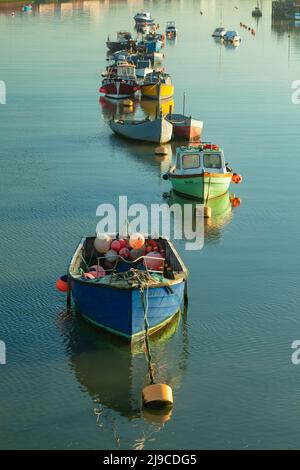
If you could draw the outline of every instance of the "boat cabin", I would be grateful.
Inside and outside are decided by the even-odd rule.
[[[144,85],[152,84],[161,83],[168,85],[172,85],[172,83],[170,75],[159,71],[154,71],[154,72],[147,74],[144,81]]]
[[[227,31],[225,35],[223,36],[225,41],[234,42],[240,41],[241,38],[240,37],[239,33],[236,31]]]
[[[224,36],[226,34],[227,30],[223,27],[219,27],[217,28],[216,28],[212,36],[215,37],[220,38]]]
[[[194,146],[185,146],[177,148],[176,153],[176,159],[175,163],[174,174],[181,175],[205,173],[215,173],[224,174],[228,171],[226,167],[223,150],[214,144],[204,143],[196,147]]]
[[[168,21],[166,24],[166,31],[169,32],[176,32],[176,28],[175,21]]]
[[[142,22],[144,21],[149,22],[153,22],[153,20],[150,13],[148,12],[138,12],[134,17],[135,21],[138,22]]]
[[[135,69],[135,65],[130,63],[129,62],[120,60],[121,61],[117,61],[116,66],[115,68],[117,77],[120,79],[128,80],[129,79],[135,79],[136,77]]]

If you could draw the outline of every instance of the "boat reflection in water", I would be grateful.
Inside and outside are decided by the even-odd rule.
[[[231,222],[233,215],[233,210],[241,204],[241,199],[237,197],[232,193],[228,191],[227,193],[213,199],[208,200],[206,204],[211,210],[211,218],[204,218],[204,236],[206,241],[216,241],[222,239],[222,231],[226,225]],[[190,223],[193,230],[196,230],[196,219],[197,215],[196,206],[198,204],[202,204],[202,202],[196,201],[179,195],[171,191],[168,196],[168,203],[171,205],[176,203],[181,205],[183,207],[185,203],[192,205],[193,209],[191,212],[193,219]],[[184,214],[183,209],[181,214]],[[183,223],[182,219],[181,223]]]
[[[111,425],[112,411],[131,420],[143,418],[152,423],[161,426],[172,417],[172,409],[168,408],[154,411],[142,408],[142,391],[145,386],[150,384],[144,341],[139,342],[130,346],[116,336],[104,331],[96,331],[84,322],[76,313],[63,311],[59,317],[58,323],[64,337],[70,366],[83,391],[90,395],[93,403],[96,423],[106,429]],[[169,325],[149,338],[151,352],[154,369],[154,377],[156,382],[166,383],[172,387],[176,405],[176,391],[180,388],[187,361],[187,349],[186,312],[176,314]]]
[[[170,108],[172,113],[173,112],[174,112],[175,105],[174,100],[173,98],[165,100],[158,101],[152,100],[146,98],[142,98],[140,102],[140,106],[146,117],[147,116],[148,116],[152,118],[156,118],[160,113],[161,112],[163,116],[164,116],[170,113]]]
[[[138,100],[119,100],[112,99],[102,96],[99,99],[99,103],[102,109],[102,115],[105,122],[107,122],[114,118],[114,117],[120,119],[125,118],[129,115],[134,116],[136,112],[138,105]],[[133,104],[130,106],[125,104],[129,101]]]

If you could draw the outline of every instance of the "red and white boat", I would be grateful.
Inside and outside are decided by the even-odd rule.
[[[104,93],[108,98],[118,99],[122,99],[130,97],[136,93],[139,89],[139,85],[137,84],[135,70],[135,65],[130,63],[126,61],[119,61],[115,64],[108,68],[106,76],[102,81],[102,85],[99,90],[100,93]]]
[[[194,119],[190,116],[186,116],[183,114],[167,114],[166,118],[173,126],[173,133],[175,137],[186,140],[193,141],[200,141],[203,128],[203,121],[201,121]]]

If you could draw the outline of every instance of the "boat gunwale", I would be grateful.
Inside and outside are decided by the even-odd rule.
[[[233,173],[223,173],[225,174],[220,173],[216,173],[202,172],[204,173],[194,174],[181,174],[169,173],[169,178],[192,178],[199,177],[203,178],[207,177],[214,178],[221,178],[223,177],[228,178],[232,178]]]

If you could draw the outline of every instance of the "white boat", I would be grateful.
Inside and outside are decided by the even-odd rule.
[[[145,78],[146,75],[151,73],[153,72],[153,68],[151,67],[151,63],[150,59],[138,59],[136,65],[136,76],[140,78]]]
[[[162,144],[169,142],[171,140],[172,136],[173,127],[171,123],[167,121],[164,117],[160,116],[160,117],[154,120],[148,118],[141,120],[111,120],[109,124],[111,129],[116,133],[126,138],[135,140],[152,142]]]
[[[223,27],[219,27],[217,28],[216,28],[212,35],[212,37],[219,38],[220,38],[220,39],[224,37],[227,32],[227,30]]]
[[[177,33],[177,29],[175,23],[175,21],[168,21],[166,24],[166,36],[170,38],[172,38],[176,37]]]
[[[149,25],[154,24],[154,20],[149,12],[142,12],[144,11],[137,13],[134,17],[135,23],[138,25]]]
[[[238,32],[233,30],[231,31],[227,31],[223,38],[225,42],[234,43],[239,43],[241,40],[241,38]]]

